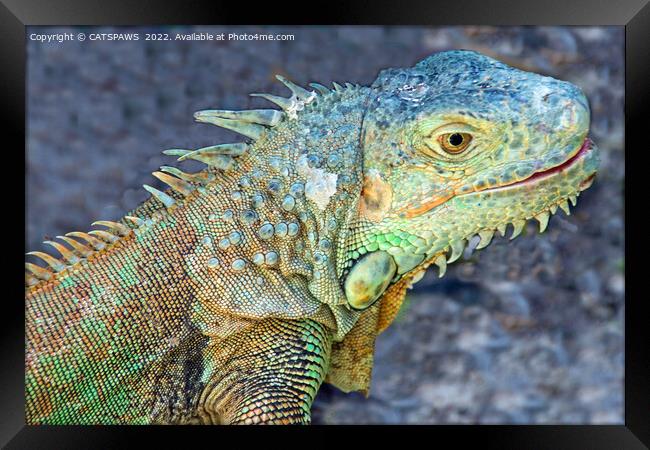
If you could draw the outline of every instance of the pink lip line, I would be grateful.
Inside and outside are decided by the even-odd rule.
[[[539,179],[548,177],[569,167],[590,150],[593,148],[593,142],[590,138],[585,138],[584,142],[577,152],[565,161],[558,165],[543,171],[537,172],[526,178],[513,183],[486,189],[482,191],[492,190],[496,190],[514,187],[518,185],[527,184]]]
[[[455,196],[470,195],[489,191],[493,191],[509,189],[521,185],[527,184],[539,179],[546,178],[569,167],[581,157],[594,147],[593,141],[587,137],[579,149],[569,158],[559,165],[540,172],[536,172],[527,178],[510,184],[492,187],[460,194],[454,193],[439,197],[416,208],[403,210],[404,216],[408,218],[418,216],[427,212],[438,206],[443,204],[451,198]],[[586,183],[589,179],[593,179],[593,175],[582,182]]]

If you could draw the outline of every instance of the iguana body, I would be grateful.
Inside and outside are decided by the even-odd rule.
[[[264,95],[283,110],[203,111],[196,114],[197,120],[229,128],[251,138],[251,143],[225,144],[193,151],[171,150],[166,153],[207,163],[207,169],[192,175],[168,166],[153,174],[172,187],[164,193],[149,187],[152,197],[118,223],[100,222],[107,230],[62,237],[69,247],[53,242],[63,258],[38,254],[50,268],[27,264],[26,351],[27,422],[36,424],[117,423],[308,423],[311,404],[323,380],[347,391],[368,391],[375,337],[392,322],[408,288],[432,263],[444,268],[459,257],[468,238],[478,233],[485,248],[495,231],[513,223],[516,237],[527,219],[537,217],[542,230],[558,205],[563,208],[590,184],[598,164],[597,151],[587,138],[589,113],[583,93],[570,84],[513,69],[481,55],[461,51],[436,54],[410,69],[386,69],[371,87],[352,86],[306,90],[283,80],[293,93],[290,99]]]

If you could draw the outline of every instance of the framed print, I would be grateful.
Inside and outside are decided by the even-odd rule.
[[[632,179],[642,180],[643,163],[628,165],[626,148],[634,148],[647,98],[647,4],[630,1],[621,6],[566,8],[564,4],[518,6],[469,2],[438,10],[429,4],[416,7],[342,5],[340,19],[329,8],[315,24],[271,25],[236,18],[232,6],[158,2],[139,8],[122,5],[4,3],[5,114],[9,132],[25,144],[24,158],[8,163],[9,174],[25,164],[24,198],[11,180],[7,211],[24,207],[25,308],[12,299],[5,329],[4,441],[8,447],[124,447],[134,436],[159,439],[161,428],[105,427],[101,425],[312,424],[312,433],[347,432],[352,428],[319,425],[371,425],[382,434],[400,433],[399,425],[421,425],[416,432],[462,440],[474,437],[495,448],[642,448],[648,441],[645,327],[628,273],[637,250],[625,245],[641,222],[626,217],[626,197],[644,189],[627,186]],[[271,12],[258,21],[286,23]],[[173,427],[182,440],[187,427]]]

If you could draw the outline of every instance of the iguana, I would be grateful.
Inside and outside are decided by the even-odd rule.
[[[479,249],[487,246],[497,229],[504,235],[508,224],[514,225],[511,239],[519,235],[528,219],[537,218],[541,233],[558,207],[569,213],[569,204],[592,183],[598,166],[598,151],[588,136],[590,111],[585,95],[573,84],[513,68],[470,50],[436,53],[408,69],[384,69],[370,87],[310,84],[307,90],[277,75],[293,94],[288,98],[267,94],[251,94],[276,104],[281,109],[206,110],[195,113],[195,120],[242,133],[246,142],[221,144],[193,150],[171,149],[166,154],[208,165],[194,174],[167,165],[152,174],[171,187],[164,192],[144,185],[153,196],[118,222],[94,222],[105,229],[59,235],[60,242],[47,241],[61,257],[30,251],[48,266],[26,263],[26,417],[28,424],[148,424],[152,423],[273,424],[310,423],[310,406],[323,380],[345,391],[369,392],[375,337],[393,321],[407,290],[434,263],[444,275],[447,264],[459,259],[469,238],[480,235]]]

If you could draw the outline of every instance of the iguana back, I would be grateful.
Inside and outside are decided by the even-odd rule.
[[[306,162],[306,151],[297,152],[302,136],[292,120],[269,127],[232,119],[232,126],[258,127],[260,134],[252,145],[240,143],[204,149],[189,156],[207,162],[210,167],[197,174],[185,174],[169,167],[156,174],[174,188],[157,193],[118,224],[103,222],[108,230],[62,237],[73,249],[63,250],[69,264],[54,261],[53,276],[38,268],[28,277],[27,306],[27,333],[26,373],[28,421],[36,423],[139,423],[201,420],[196,409],[206,385],[238,346],[262,346],[251,337],[261,325],[261,319],[313,319],[299,332],[308,336],[339,328],[332,313],[310,294],[310,287],[317,291],[327,284],[314,277],[312,254],[320,246],[334,246],[344,230],[332,225],[344,220],[359,193],[357,157],[360,111],[340,121],[340,129],[330,128],[332,150],[349,150],[340,158],[339,173],[348,171],[348,189],[339,192],[339,206],[322,229],[309,208],[296,208],[303,199],[324,199],[318,185],[305,181],[299,173],[312,170]],[[321,107],[312,106],[309,114],[316,120],[320,108],[344,104],[346,96],[358,101],[351,91],[329,93]],[[323,348],[323,354],[303,355],[324,375],[326,368],[324,357],[330,348]],[[306,392],[313,398],[319,384],[305,378]],[[257,111],[257,120],[264,121],[265,114],[280,114],[278,110]],[[276,334],[281,332],[286,323],[277,322]],[[315,180],[331,190],[327,179]],[[171,151],[166,153],[185,155],[190,151]],[[297,105],[303,101],[295,97],[291,100]],[[316,94],[307,93],[310,102]],[[33,277],[50,278],[35,281]]]

